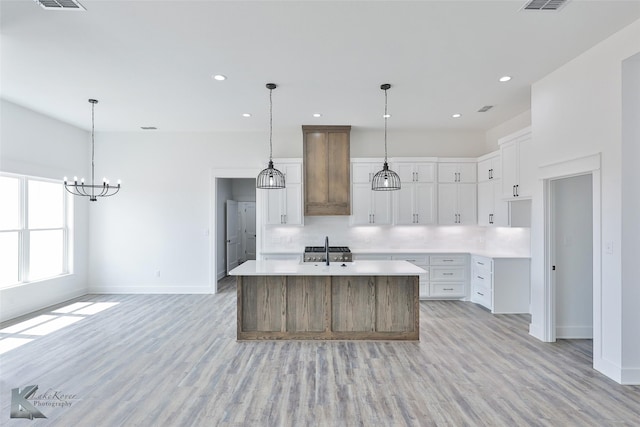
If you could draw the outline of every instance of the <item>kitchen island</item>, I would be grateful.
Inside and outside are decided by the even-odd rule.
[[[283,339],[358,340],[419,340],[419,300],[418,277],[424,270],[406,261],[359,261],[351,263],[333,263],[327,266],[322,263],[300,263],[292,261],[248,261],[231,271],[231,275],[237,276],[237,340]]]

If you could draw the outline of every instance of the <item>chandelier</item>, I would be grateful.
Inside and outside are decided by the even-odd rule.
[[[270,111],[270,122],[269,145],[270,147],[268,167],[260,172],[257,178],[256,184],[256,188],[261,189],[280,189],[285,188],[285,177],[283,173],[276,169],[274,167],[272,159],[272,108],[272,91],[278,86],[273,83],[267,83],[265,88],[269,89]]]
[[[401,182],[397,173],[389,169],[387,158],[387,120],[389,116],[387,113],[387,90],[392,86],[389,84],[381,84],[380,89],[384,90],[385,94],[384,123],[384,139],[385,153],[383,169],[375,174],[372,180],[372,190],[377,191],[384,191],[399,190],[401,187]]]
[[[89,197],[89,201],[97,201],[97,197],[109,197],[118,193],[121,187],[121,183],[119,179],[116,186],[111,186],[109,180],[104,177],[102,184],[94,185],[95,168],[95,164],[94,160],[95,156],[94,115],[95,104],[99,101],[94,99],[89,99],[88,102],[92,104],[92,122],[91,133],[92,151],[91,174],[91,184],[85,184],[84,179],[82,177],[79,183],[77,177],[73,177],[73,183],[69,183],[66,176],[64,179],[64,188],[70,193],[77,196]]]

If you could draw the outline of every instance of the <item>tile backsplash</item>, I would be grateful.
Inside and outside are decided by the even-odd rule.
[[[328,216],[330,217],[305,217],[305,227],[287,226],[265,226],[263,237],[262,252],[302,252],[305,246],[320,246],[324,244],[324,238],[328,235],[331,246],[349,246],[354,253],[360,250],[413,250],[441,252],[454,251],[487,251],[524,256],[530,256],[530,228],[463,226],[350,226],[348,217]]]

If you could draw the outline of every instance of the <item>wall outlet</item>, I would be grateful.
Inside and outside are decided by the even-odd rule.
[[[607,241],[605,244],[605,253],[608,254],[613,254],[614,250],[614,248],[613,250],[614,245],[612,241]]]

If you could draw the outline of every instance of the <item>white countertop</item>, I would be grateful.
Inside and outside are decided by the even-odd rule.
[[[296,276],[408,276],[426,273],[423,269],[407,261],[357,261],[348,263],[332,262],[328,267],[323,263],[299,263],[295,261],[283,261],[272,260],[268,261],[248,261],[230,271],[229,275],[242,276],[275,276],[279,275]]]

